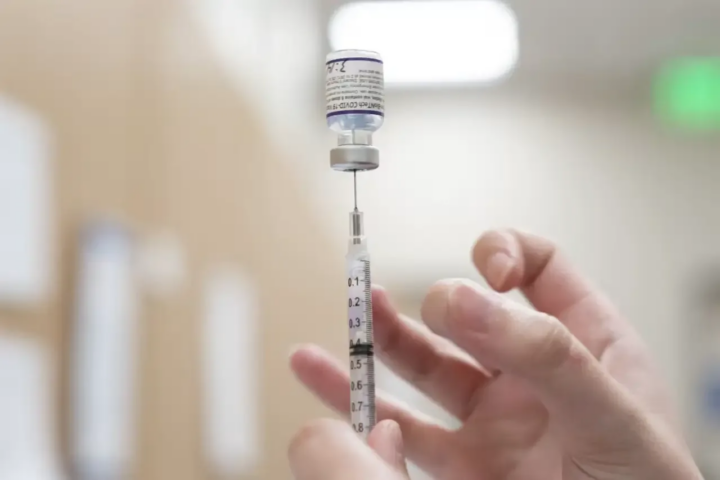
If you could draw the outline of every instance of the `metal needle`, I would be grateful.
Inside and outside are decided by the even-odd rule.
[[[354,208],[356,212],[358,210],[357,203],[357,171],[355,170],[353,171],[354,181]]]

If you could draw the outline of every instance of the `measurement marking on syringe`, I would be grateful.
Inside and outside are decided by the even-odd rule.
[[[372,314],[372,294],[370,278],[370,263],[364,243],[352,240],[351,245],[351,250],[348,256],[348,269],[347,273],[348,297],[350,380],[350,404],[351,420],[354,430],[365,438],[375,425],[375,393],[374,356]]]

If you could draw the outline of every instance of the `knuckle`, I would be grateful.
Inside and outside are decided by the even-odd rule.
[[[528,357],[524,360],[540,373],[544,372],[549,373],[556,371],[574,357],[574,350],[575,341],[568,329],[553,317],[539,313],[527,327],[526,334],[529,338],[529,347],[526,351]]]
[[[437,383],[439,374],[441,373],[446,365],[441,353],[436,348],[432,347],[432,353],[427,355],[418,356],[410,371],[408,372],[407,379],[410,384],[420,388],[425,387],[429,387]]]

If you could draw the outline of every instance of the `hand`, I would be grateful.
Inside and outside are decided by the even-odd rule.
[[[322,420],[310,424],[298,433],[290,446],[289,452],[290,460],[295,480],[409,480],[403,450],[403,442],[400,428],[395,422],[388,420],[380,422],[369,435],[367,446],[347,423],[331,420]]]
[[[473,261],[495,292],[466,281],[443,281],[434,286],[423,303],[422,317],[429,330],[395,312],[383,290],[373,292],[376,350],[387,365],[460,420],[462,427],[452,431],[384,396],[378,395],[378,418],[395,420],[401,427],[408,457],[436,479],[467,480],[698,480],[702,479],[678,431],[666,392],[642,342],[632,328],[592,286],[546,240],[513,231],[487,233],[474,247]],[[328,405],[347,414],[349,402],[348,373],[335,359],[316,347],[302,347],[291,357],[291,365],[298,378]],[[519,288],[536,309],[512,302],[499,293]]]

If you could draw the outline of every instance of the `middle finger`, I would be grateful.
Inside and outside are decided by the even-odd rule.
[[[477,363],[449,341],[433,333],[427,328],[400,315],[391,304],[385,291],[377,288],[373,290],[374,339],[380,357],[388,367],[460,420],[466,420],[472,412],[476,395],[492,381],[493,377],[481,368]]]

